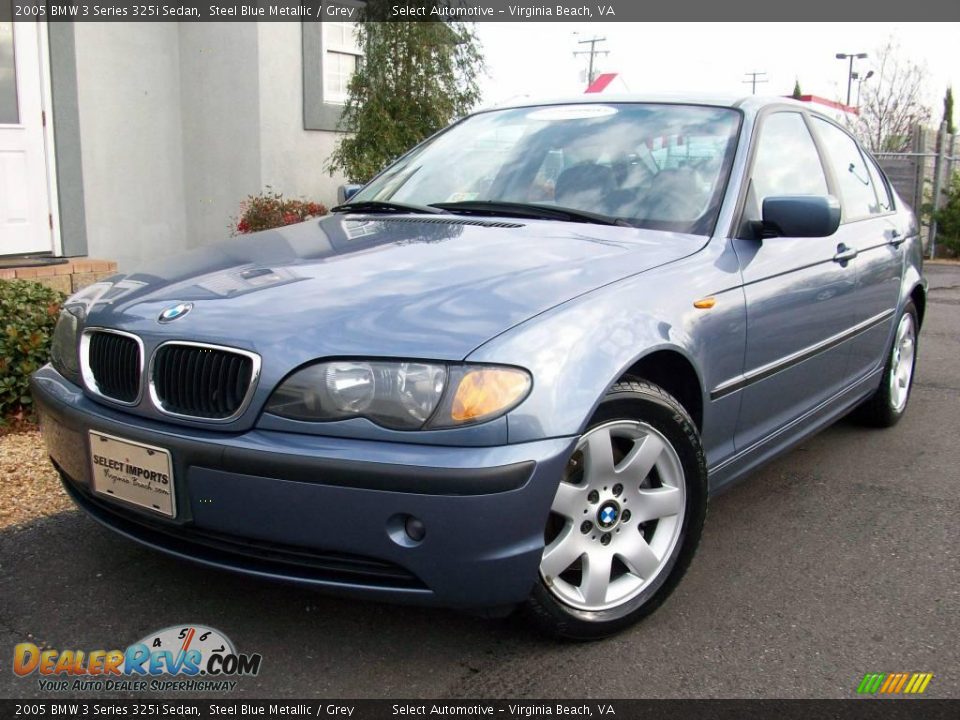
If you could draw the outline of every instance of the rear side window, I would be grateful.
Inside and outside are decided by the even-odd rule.
[[[823,143],[837,181],[843,207],[844,217],[847,221],[860,219],[881,213],[880,205],[867,162],[853,138],[833,124],[819,118],[815,118],[816,127]]]
[[[828,190],[825,175],[816,147],[802,116],[794,112],[781,112],[767,116],[762,124],[756,151],[745,215],[745,220],[760,221],[763,200],[768,197],[790,195],[828,195]]]

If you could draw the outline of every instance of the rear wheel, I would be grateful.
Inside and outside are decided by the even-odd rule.
[[[877,427],[890,427],[896,424],[904,414],[910,395],[916,362],[918,317],[914,302],[908,301],[900,317],[880,385],[876,392],[855,411],[854,417],[865,424]]]
[[[680,403],[656,385],[639,381],[619,382],[604,399],[570,459],[554,499],[545,532],[545,547],[541,562],[539,580],[527,605],[529,614],[543,630],[560,637],[585,640],[605,637],[634,623],[661,604],[676,585],[691,560],[700,537],[705,514],[707,479],[704,458],[696,427]]]

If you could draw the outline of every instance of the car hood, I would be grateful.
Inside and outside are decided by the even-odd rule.
[[[292,364],[323,356],[383,356],[463,360],[473,349],[515,325],[585,292],[693,253],[705,243],[702,237],[621,227],[534,220],[494,220],[448,216],[335,216],[239,237],[166,260],[140,272],[116,276],[87,290],[74,300],[87,306],[87,325],[126,329],[154,342],[174,338],[245,347],[265,356],[284,355]],[[178,303],[193,303],[188,313],[168,323],[159,323],[160,313]]]

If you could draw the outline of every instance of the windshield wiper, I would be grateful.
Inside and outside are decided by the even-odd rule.
[[[349,202],[332,207],[330,212],[387,213],[442,214],[442,211],[432,207],[399,202],[375,200]]]
[[[554,219],[587,223],[628,227],[633,227],[630,223],[622,219],[591,212],[558,206],[502,201],[473,201],[433,203],[429,206],[455,213],[494,215],[536,219]]]

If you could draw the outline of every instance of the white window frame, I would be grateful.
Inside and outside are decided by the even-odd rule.
[[[346,90],[350,77],[344,78],[342,91],[335,91],[331,89],[327,74],[336,56],[348,56],[354,59],[355,67],[362,61],[362,54],[356,40],[356,23],[350,22],[323,22],[322,27],[322,63],[321,71],[323,75],[323,103],[342,105],[346,103],[348,95]],[[343,39],[345,30],[349,32],[347,42]]]

